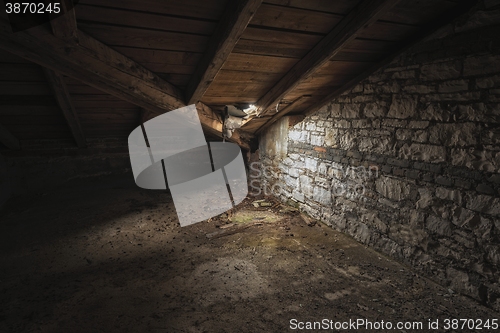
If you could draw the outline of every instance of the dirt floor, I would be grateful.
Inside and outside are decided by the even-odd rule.
[[[127,176],[74,182],[58,189],[9,202],[0,215],[0,332],[298,332],[290,327],[292,318],[301,322],[327,320],[340,322],[365,318],[372,322],[423,322],[423,331],[427,332],[428,319],[439,320],[440,329],[433,332],[445,332],[443,325],[446,318],[488,319],[499,318],[499,314],[418,276],[415,272],[363,246],[352,239],[321,224],[308,226],[299,214],[271,201],[272,207],[254,207],[255,198],[247,198],[234,213],[183,228],[179,227],[171,197],[165,192],[139,189]],[[395,328],[392,332],[412,332],[417,330]],[[315,329],[307,332],[337,332],[333,329],[323,330]],[[459,329],[455,332],[469,332],[474,330]]]

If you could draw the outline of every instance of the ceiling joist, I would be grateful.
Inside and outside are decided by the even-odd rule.
[[[217,27],[208,44],[208,47],[199,63],[186,88],[186,94],[187,104],[192,104],[197,102],[201,99],[224,64],[252,18],[262,2],[262,0],[237,0],[230,1]]]
[[[136,105],[155,114],[161,114],[185,106],[182,94],[179,89],[133,61],[82,32],[77,30],[78,43],[61,39],[42,29],[32,29],[15,33],[11,33],[11,28],[6,20],[0,20],[0,48],[54,71],[74,78],[95,88]],[[208,115],[218,116],[207,106],[200,115],[201,124],[205,129],[218,136],[222,137],[222,123],[214,122]],[[249,145],[241,139],[237,130],[230,140],[248,149]],[[71,127],[77,141],[81,141],[77,124],[73,122]],[[67,109],[68,116],[75,113]]]
[[[182,94],[179,89],[133,61],[80,31],[77,31],[79,43],[69,42],[56,37],[46,30],[38,28],[12,33],[9,23],[5,20],[0,20],[0,47],[23,58],[60,73],[74,78],[95,88],[152,111],[162,113],[185,106]]]
[[[339,52],[363,30],[376,21],[379,17],[396,4],[400,0],[364,0],[359,4],[335,26],[332,31],[319,42],[312,50],[297,63],[263,96],[259,100],[257,104],[260,114],[264,112],[270,107],[275,105],[280,102],[283,98],[304,80],[332,58],[336,54]]]

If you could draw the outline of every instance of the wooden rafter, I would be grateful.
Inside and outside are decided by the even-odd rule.
[[[223,123],[221,117],[205,104],[199,102],[195,104],[203,128],[208,132],[218,137],[222,137]],[[250,150],[250,145],[246,142],[246,138],[250,138],[253,136],[240,130],[235,130],[232,136],[227,140],[237,144],[241,147],[245,149]]]
[[[54,14],[50,14],[51,18],[50,22],[54,35],[59,38],[65,40],[78,42],[78,32],[75,13],[74,10],[74,6],[70,4],[71,0],[59,0],[61,12],[65,14],[57,16]],[[51,3],[52,1],[46,0],[47,3]]]
[[[202,97],[226,61],[229,55],[238,41],[252,18],[262,2],[262,0],[233,0],[229,2],[220,22],[210,40],[207,49],[199,63],[186,88],[186,98],[189,104],[198,102]]]
[[[306,102],[310,99],[310,96],[301,96],[281,110],[273,116],[264,124],[256,131],[256,134],[260,134],[267,129],[273,124],[280,119],[289,113],[297,110]]]
[[[305,116],[310,115],[315,112],[335,98],[347,91],[353,88],[362,81],[378,70],[392,62],[396,58],[418,43],[422,41],[427,37],[439,29],[447,25],[470,10],[473,6],[477,4],[477,0],[471,0],[461,2],[445,15],[441,15],[430,23],[420,31],[413,36],[399,43],[394,47],[394,51],[389,55],[385,57],[382,61],[376,63],[340,87],[336,89],[319,101],[308,107],[304,112]]]
[[[0,125],[0,142],[8,148],[12,150],[19,150],[20,148],[20,144],[18,139],[7,130],[4,126]]]
[[[86,140],[78,116],[72,103],[71,98],[66,85],[64,82],[62,75],[52,70],[44,68],[45,75],[50,86],[53,92],[57,102],[64,116],[78,147],[86,147]]]
[[[303,58],[296,64],[279,80],[277,84],[264,95],[260,99],[257,104],[260,113],[262,113],[271,106],[275,105],[280,102],[283,98],[305,79],[327,62],[336,54],[340,51],[364,29],[375,22],[379,17],[396,4],[400,0],[364,0],[359,4],[333,28],[333,30],[326,36]]]
[[[65,83],[62,75],[57,72],[47,68],[44,68],[45,75],[58,104],[64,116],[78,147],[86,147],[86,140],[78,116],[71,100],[71,97]],[[63,15],[56,17],[52,17],[50,22],[53,33],[56,37],[71,42],[78,42],[78,32],[74,10],[67,0],[63,0],[60,4]]]
[[[181,92],[174,86],[133,61],[80,31],[78,31],[78,43],[65,41],[56,37],[49,32],[42,29],[34,28],[13,34],[7,20],[0,20],[0,48],[40,65],[76,79],[93,87],[144,108],[158,113],[162,113],[185,106]]]

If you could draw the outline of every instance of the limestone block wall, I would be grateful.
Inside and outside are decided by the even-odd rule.
[[[500,26],[486,25],[499,21],[500,6],[487,1],[466,19],[447,27],[428,40],[419,44],[400,57],[298,124],[289,127],[287,117],[274,125],[281,131],[272,130],[261,137],[260,146],[262,186],[274,195],[299,207],[310,215],[366,244],[414,267],[443,285],[475,298],[500,311],[500,37]],[[272,153],[277,149],[265,149],[278,140],[286,141],[285,155]]]

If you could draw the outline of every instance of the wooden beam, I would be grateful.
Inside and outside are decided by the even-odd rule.
[[[220,116],[216,113],[209,107],[203,103],[199,102],[195,104],[203,128],[208,132],[218,137],[222,138],[223,122]],[[250,150],[250,146],[247,140],[252,138],[252,135],[238,129],[233,132],[233,135],[227,140],[237,144],[241,147],[247,150]]]
[[[51,27],[54,35],[59,38],[67,41],[71,41],[78,42],[78,32],[74,7],[71,0],[59,0],[62,15],[58,14],[49,14]],[[46,3],[52,3],[53,1],[49,0],[45,0]]]
[[[8,148],[12,150],[19,150],[20,148],[20,144],[18,139],[9,132],[6,128],[1,125],[0,126],[0,142]]]
[[[0,19],[0,48],[40,65],[76,79],[93,87],[144,108],[158,113],[162,113],[185,106],[181,92],[174,86],[133,61],[80,31],[77,32],[79,43],[66,41],[58,38],[42,28],[34,28],[12,34],[8,21]]]
[[[367,78],[375,72],[385,66],[389,64],[395,59],[400,56],[409,49],[426,38],[439,29],[449,24],[455,20],[460,16],[468,12],[473,6],[477,4],[477,0],[466,0],[461,2],[445,15],[441,15],[430,23],[420,31],[416,33],[411,37],[406,39],[395,46],[393,52],[382,60],[367,69],[340,87],[336,89],[316,103],[304,110],[304,114],[307,116],[312,114],[331,101],[345,92],[353,88],[362,81]]]
[[[311,97],[309,96],[301,96],[281,110],[273,116],[256,131],[257,136],[258,135],[262,133],[267,129],[273,124],[287,114],[300,108],[305,102],[309,101]]]
[[[53,92],[57,102],[64,116],[78,147],[86,147],[86,140],[78,116],[72,103],[70,95],[62,76],[52,70],[44,68],[44,72],[48,82]]]
[[[396,4],[400,0],[363,0],[357,6],[336,25],[330,33],[326,36],[303,58],[297,63],[279,80],[277,84],[266,93],[258,102],[259,114],[261,114],[271,106],[273,106],[280,102],[283,98],[305,79],[328,61],[336,54],[340,51],[362,31],[375,22],[379,17]]]
[[[231,0],[228,5],[215,31],[210,39],[207,49],[199,63],[187,86],[186,91],[187,104],[192,104],[198,102],[202,97],[224,64],[249,23],[262,2],[262,0]]]

